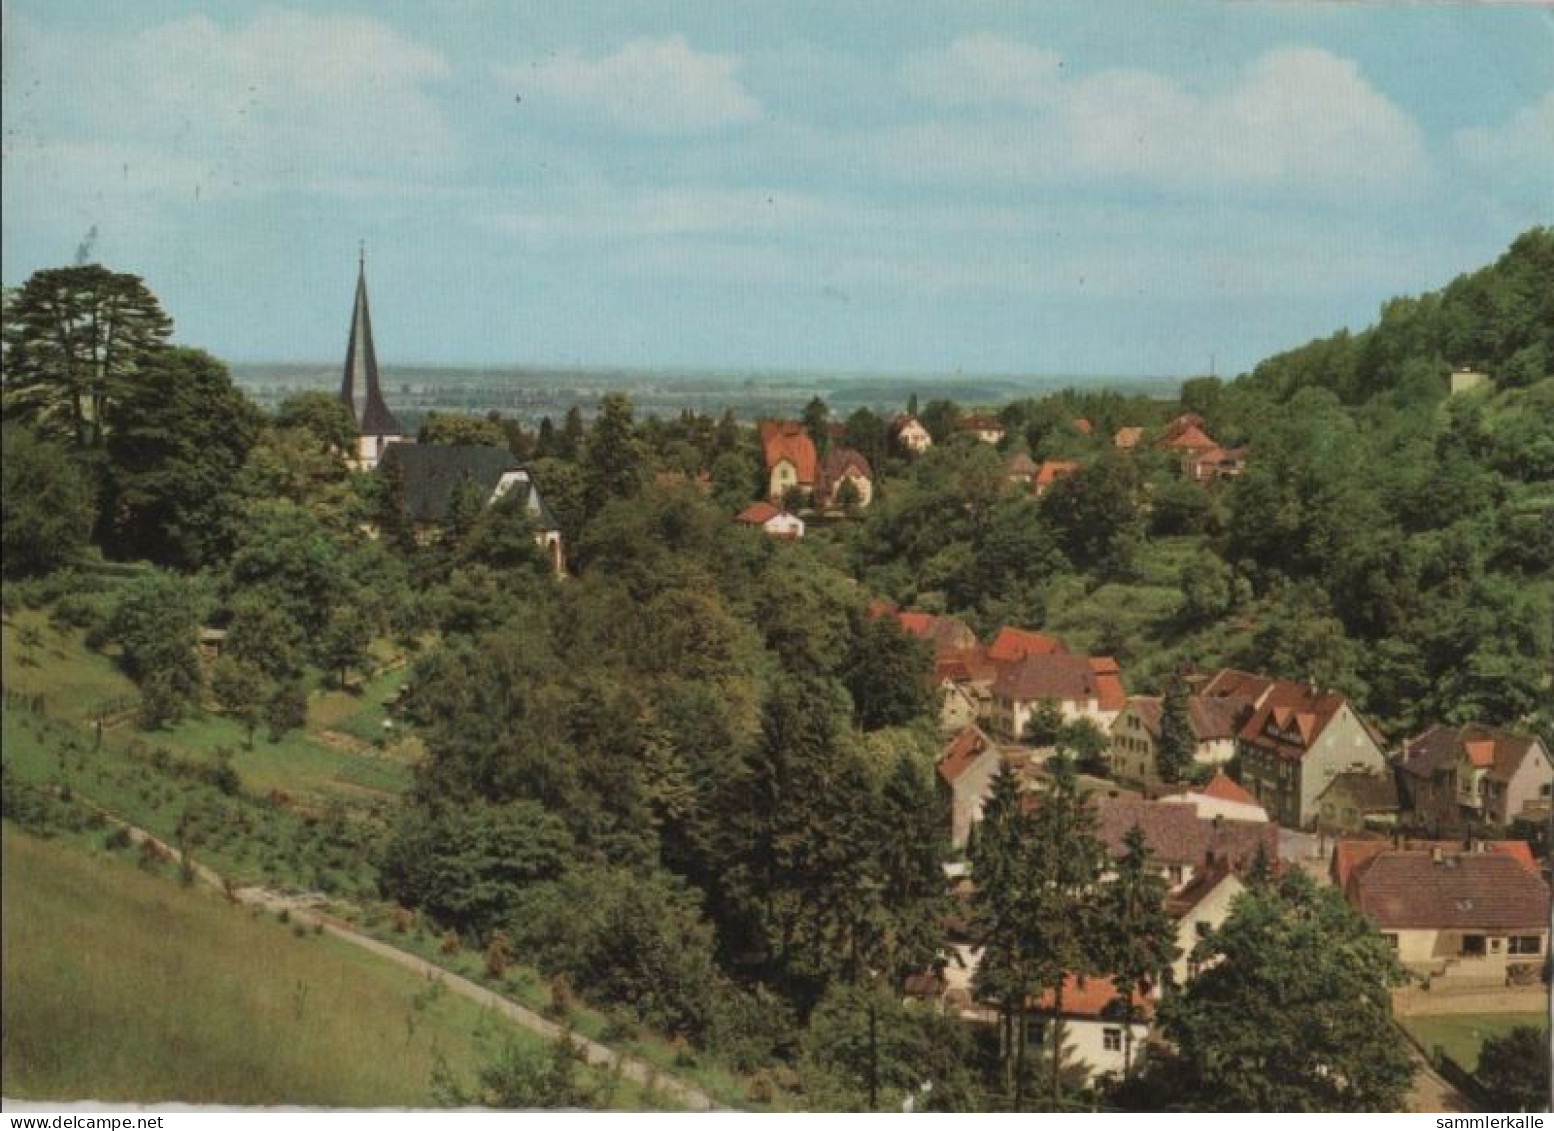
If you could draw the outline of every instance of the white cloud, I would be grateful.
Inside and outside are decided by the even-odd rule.
[[[265,8],[243,23],[227,27],[199,14],[122,36],[67,34],[28,27],[6,61],[23,71],[13,103],[27,97],[20,134],[8,144],[9,156],[20,156],[44,181],[54,174],[44,165],[52,152],[78,163],[88,149],[137,151],[146,159],[139,169],[143,184],[177,175],[205,193],[314,187],[323,180],[393,179],[455,158],[458,145],[426,87],[449,73],[442,56],[372,19]]]
[[[998,104],[1041,105],[1055,96],[1063,62],[1059,54],[1040,47],[1016,42],[993,33],[982,32],[958,37],[944,52],[915,54],[906,61],[904,75],[908,88],[921,98],[951,107]]]
[[[700,52],[691,47],[682,35],[665,38],[640,38],[628,42],[613,54],[590,58],[569,51],[529,65],[497,67],[497,75],[520,95],[535,92],[572,107],[601,114],[619,127],[654,134],[695,133],[750,121],[760,116],[760,105],[746,90],[736,75],[742,61],[739,56]]]
[[[1531,173],[1545,178],[1554,177],[1554,89],[1539,100],[1523,108],[1500,127],[1474,127],[1458,131],[1452,138],[1458,153],[1467,163],[1495,175],[1518,177]]]
[[[776,189],[729,189],[701,186],[626,191],[595,184],[570,188],[553,200],[520,210],[498,212],[493,221],[502,231],[531,240],[591,240],[640,239],[725,234],[764,234],[796,230],[823,217],[826,210],[815,197]]]
[[[937,119],[898,128],[882,140],[881,156],[900,173],[915,176],[1000,177],[1043,182],[1125,179],[1174,190],[1217,189],[1225,185],[1281,191],[1332,190],[1394,194],[1411,189],[1428,168],[1419,131],[1410,118],[1369,84],[1353,62],[1319,49],[1293,48],[1270,51],[1247,65],[1227,88],[1201,93],[1168,76],[1139,69],[1107,70],[1080,77],[1059,76],[1054,62],[1042,69],[1043,49],[980,35],[973,44],[959,40],[936,58],[910,60],[902,76],[912,90],[962,91],[961,104],[979,103],[985,112],[974,119]],[[997,58],[1027,62],[999,68]]]

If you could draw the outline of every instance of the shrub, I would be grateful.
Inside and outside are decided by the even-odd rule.
[[[551,978],[549,985],[550,1001],[546,1011],[552,1018],[563,1019],[569,1017],[576,1005],[575,996],[570,981],[565,974],[559,974]]]
[[[500,979],[513,962],[507,938],[500,930],[492,934],[485,953],[485,966],[487,974],[492,978]]]
[[[128,829],[123,826],[118,826],[108,833],[104,840],[104,847],[109,851],[118,851],[129,847],[132,839]]]
[[[440,954],[451,955],[458,953],[461,948],[461,939],[455,930],[447,929],[442,936],[439,947]]]
[[[776,1097],[776,1087],[771,1077],[764,1069],[755,1073],[749,1080],[746,1090],[746,1098],[748,1102],[766,1105],[773,1103]]]

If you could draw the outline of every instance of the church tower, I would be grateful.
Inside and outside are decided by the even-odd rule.
[[[365,277],[365,250],[359,254],[359,273],[340,397],[349,409],[357,426],[358,436],[354,465],[361,470],[373,470],[389,443],[404,441],[401,426],[383,400],[372,335]]]

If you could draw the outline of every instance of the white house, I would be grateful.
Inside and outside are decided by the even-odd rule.
[[[759,500],[737,515],[735,521],[761,530],[769,536],[781,540],[796,540],[804,538],[805,524],[801,518],[769,502]]]

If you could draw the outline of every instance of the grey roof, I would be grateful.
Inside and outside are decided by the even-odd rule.
[[[528,470],[505,449],[486,445],[465,445],[390,443],[379,463],[380,474],[391,466],[399,469],[403,481],[405,513],[414,523],[438,523],[446,519],[460,484],[467,481],[475,487],[484,502],[488,503],[505,475],[514,474],[518,479],[508,490],[525,492],[527,509],[539,530],[555,530],[559,528],[552,513],[544,502]]]
[[[1319,795],[1319,800],[1332,794],[1333,798],[1346,797],[1362,810],[1368,812],[1396,811],[1400,808],[1396,780],[1392,774],[1361,771],[1345,771],[1336,775]]]
[[[340,397],[350,410],[361,434],[373,436],[402,436],[403,430],[383,399],[372,335],[363,261],[360,266]]]

